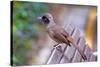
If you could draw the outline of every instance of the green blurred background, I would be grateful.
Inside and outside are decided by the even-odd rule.
[[[36,48],[36,50],[37,52],[39,48],[37,48],[37,44],[36,46],[35,42],[38,38],[38,34],[42,27],[37,22],[36,17],[40,16],[41,14],[47,12],[48,10],[48,5],[41,3],[24,2],[18,1],[14,1],[11,3],[12,5],[11,9],[12,8],[13,8],[12,17],[13,17],[12,20],[13,20],[12,24],[13,40],[13,53],[12,53],[13,55],[12,60],[13,64],[11,65],[21,65],[26,64],[26,59],[27,53],[29,53],[32,48],[35,48],[34,51],[33,49],[34,53]],[[34,64],[35,57],[34,59],[35,55],[33,58],[31,58]]]

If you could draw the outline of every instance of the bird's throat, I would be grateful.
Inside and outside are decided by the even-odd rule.
[[[56,23],[52,21],[52,22],[49,23],[46,27],[47,29],[54,26],[55,24],[56,26]]]

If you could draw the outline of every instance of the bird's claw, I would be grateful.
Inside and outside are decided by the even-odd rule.
[[[58,50],[61,50],[61,45],[59,44],[55,45],[54,44],[54,48]]]

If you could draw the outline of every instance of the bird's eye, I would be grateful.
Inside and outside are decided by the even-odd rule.
[[[42,19],[45,24],[49,24],[50,21],[49,20],[46,16],[43,16]]]

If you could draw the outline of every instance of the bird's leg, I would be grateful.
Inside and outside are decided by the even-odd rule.
[[[59,43],[53,46],[54,48],[61,47]]]
[[[60,50],[61,50],[61,44],[57,43],[59,44],[54,45],[54,48]]]
[[[59,45],[58,43],[53,46],[54,47],[55,47]]]

